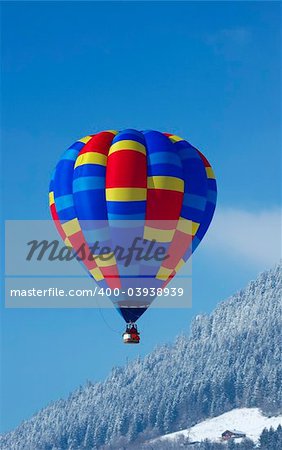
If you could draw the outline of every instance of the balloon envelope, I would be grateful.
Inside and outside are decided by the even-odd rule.
[[[208,161],[200,151],[183,139],[177,136],[152,130],[140,131],[129,129],[122,131],[105,131],[79,139],[65,151],[57,165],[51,181],[49,194],[51,215],[64,242],[78,254],[82,246],[92,258],[84,258],[82,263],[101,288],[115,290],[120,294],[110,297],[126,322],[135,322],[146,310],[153,300],[155,295],[143,295],[143,288],[163,289],[189,258],[205,235],[214,214],[217,193],[214,173]]]

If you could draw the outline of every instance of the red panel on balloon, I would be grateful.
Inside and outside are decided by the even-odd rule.
[[[122,150],[111,154],[108,158],[108,162],[106,180],[106,184],[107,188],[120,187],[135,187],[146,188],[147,184],[147,177],[146,156],[138,152],[129,150]]]
[[[183,193],[181,192],[174,191],[162,189],[148,189],[147,194],[146,220],[177,220],[179,218],[183,200]]]

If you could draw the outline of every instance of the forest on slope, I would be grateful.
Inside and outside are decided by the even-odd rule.
[[[197,316],[192,323],[190,332],[177,338],[174,344],[161,346],[143,359],[139,359],[127,366],[114,368],[108,378],[103,383],[88,383],[71,394],[68,399],[54,402],[10,432],[0,437],[0,448],[4,450],[84,450],[108,448],[126,448],[128,443],[138,442],[191,426],[208,417],[214,416],[238,407],[259,407],[266,414],[274,415],[281,411],[281,361],[280,357],[281,321],[281,279],[282,267],[281,263],[273,269],[263,273],[245,288],[220,304],[212,314]]]

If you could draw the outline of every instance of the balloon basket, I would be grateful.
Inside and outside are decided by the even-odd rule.
[[[128,344],[139,344],[140,340],[140,336],[138,331],[136,325],[132,324],[129,325],[128,324],[125,332],[124,332],[122,336],[123,340],[123,343]]]

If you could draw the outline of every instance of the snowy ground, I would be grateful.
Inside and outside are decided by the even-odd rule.
[[[223,432],[228,429],[233,431],[233,429],[244,432],[248,438],[252,439],[255,442],[257,442],[261,433],[264,428],[269,428],[272,426],[275,430],[280,423],[282,426],[282,416],[272,417],[263,416],[259,409],[255,408],[242,408],[240,409],[235,409],[216,417],[201,422],[189,429],[169,434],[155,440],[155,441],[166,440],[173,440],[183,435],[193,441],[201,441],[207,439],[214,441],[219,441]]]

